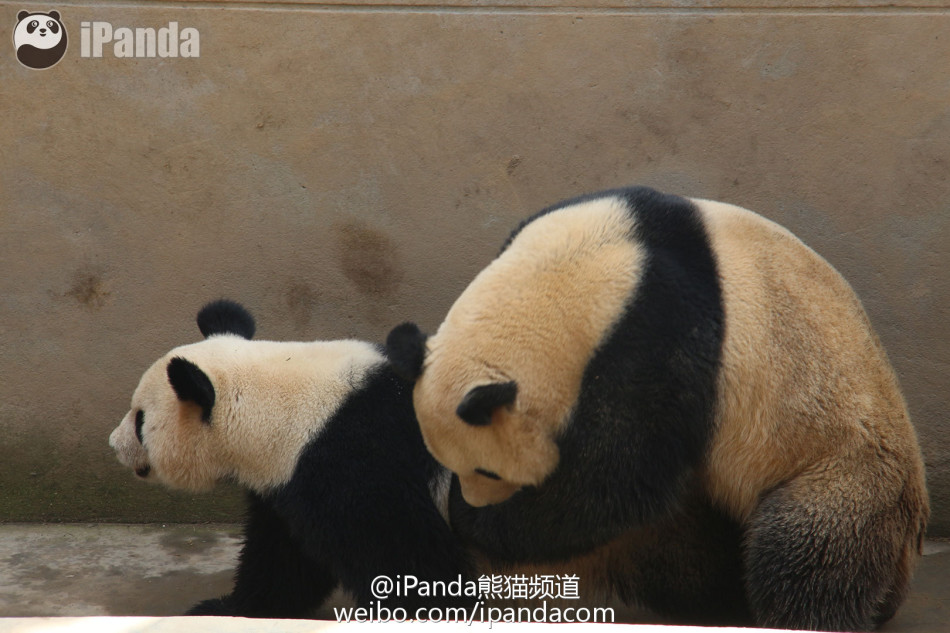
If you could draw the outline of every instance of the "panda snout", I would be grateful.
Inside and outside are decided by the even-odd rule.
[[[109,443],[114,450],[119,463],[133,470],[135,474],[141,478],[146,478],[151,472],[148,455],[144,448],[135,436],[133,426],[130,422],[130,416],[127,415],[120,425],[110,434]]]

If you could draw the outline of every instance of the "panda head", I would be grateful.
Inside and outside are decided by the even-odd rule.
[[[481,506],[505,501],[524,486],[540,484],[558,463],[558,451],[554,437],[525,407],[525,399],[520,397],[518,380],[502,373],[471,371],[482,364],[468,356],[452,357],[452,352],[438,344],[445,328],[431,338],[424,335],[414,323],[406,323],[394,329],[387,338],[387,355],[395,370],[407,380],[415,381],[414,404],[427,447],[434,457],[458,476],[461,492],[470,505]],[[427,366],[423,379],[423,365]]]
[[[110,443],[120,461],[143,479],[156,479],[172,487],[193,490],[207,490],[230,473],[221,458],[219,435],[225,423],[223,416],[230,404],[218,402],[221,383],[237,361],[238,351],[254,334],[255,326],[252,316],[239,304],[222,300],[207,305],[199,313],[197,319],[199,329],[206,338],[203,342],[174,349],[156,362],[146,371],[133,395],[130,410],[110,437]]]
[[[325,427],[354,392],[360,390],[385,360],[376,345],[356,340],[288,342],[250,340],[255,332],[254,320],[243,307],[227,300],[206,305],[196,319],[205,340],[173,349],[147,369],[132,397],[131,408],[109,438],[120,462],[134,470],[137,476],[172,487],[195,491],[208,490],[221,480],[230,480],[263,494],[291,480],[303,450]]]
[[[525,486],[540,486],[561,463],[561,441],[578,398],[586,365],[622,313],[636,284],[644,253],[628,238],[632,229],[629,207],[617,196],[603,196],[547,209],[516,230],[503,252],[473,280],[452,306],[437,332],[428,338],[412,323],[397,326],[387,338],[387,354],[394,368],[407,379],[415,382],[413,399],[422,434],[432,455],[457,475],[465,502],[476,507],[503,502]]]
[[[46,13],[22,11],[18,15],[18,22],[14,30],[14,43],[18,60],[26,66],[36,69],[48,68],[60,61],[65,53],[67,45],[67,38],[66,31],[57,11]]]

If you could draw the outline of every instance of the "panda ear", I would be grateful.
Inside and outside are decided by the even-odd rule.
[[[427,337],[418,327],[415,323],[408,322],[397,326],[387,336],[385,353],[397,375],[410,382],[415,382],[422,373],[425,354],[425,345]]]
[[[48,15],[58,21],[60,20],[60,15],[58,11],[53,10],[48,13]]]
[[[174,357],[167,366],[167,373],[169,381],[179,400],[196,404],[202,409],[202,421],[210,424],[211,411],[215,402],[215,390],[209,378],[201,369],[191,362],[181,357]]]
[[[252,338],[256,330],[255,321],[249,312],[241,305],[232,301],[221,299],[207,304],[198,313],[196,319],[200,331],[205,338],[219,334],[233,334],[248,339]]]
[[[504,383],[493,383],[475,387],[468,392],[457,408],[456,413],[462,420],[473,426],[486,426],[490,424],[495,410],[500,407],[510,407],[515,401],[517,394],[517,384],[513,381]]]
[[[26,17],[30,15],[30,11],[23,10],[18,13],[17,17],[18,21],[21,21]]]

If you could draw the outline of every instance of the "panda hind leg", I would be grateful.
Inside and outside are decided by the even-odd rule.
[[[921,489],[910,484],[887,484],[877,472],[845,473],[831,465],[802,475],[765,495],[747,525],[743,556],[746,570],[746,589],[756,626],[812,630],[871,631],[893,616],[902,601],[918,557],[926,516],[926,501]]]

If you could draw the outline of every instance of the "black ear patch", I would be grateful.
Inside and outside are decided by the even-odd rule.
[[[414,382],[418,379],[422,372],[425,355],[425,345],[427,337],[418,327],[415,323],[408,322],[397,326],[388,334],[386,341],[386,354],[396,374],[408,381]]]
[[[215,390],[208,376],[196,365],[181,357],[174,357],[167,366],[167,373],[169,381],[177,396],[182,402],[193,402],[202,408],[202,421],[210,423],[211,410],[215,402]]]
[[[499,407],[512,405],[517,395],[517,384],[512,381],[504,383],[494,383],[475,387],[468,392],[457,408],[456,414],[467,423],[474,426],[484,426],[490,424],[493,411]]]
[[[201,334],[206,338],[218,334],[233,334],[248,339],[252,338],[256,330],[255,322],[252,316],[242,305],[229,300],[221,299],[207,304],[198,312],[196,320]]]

